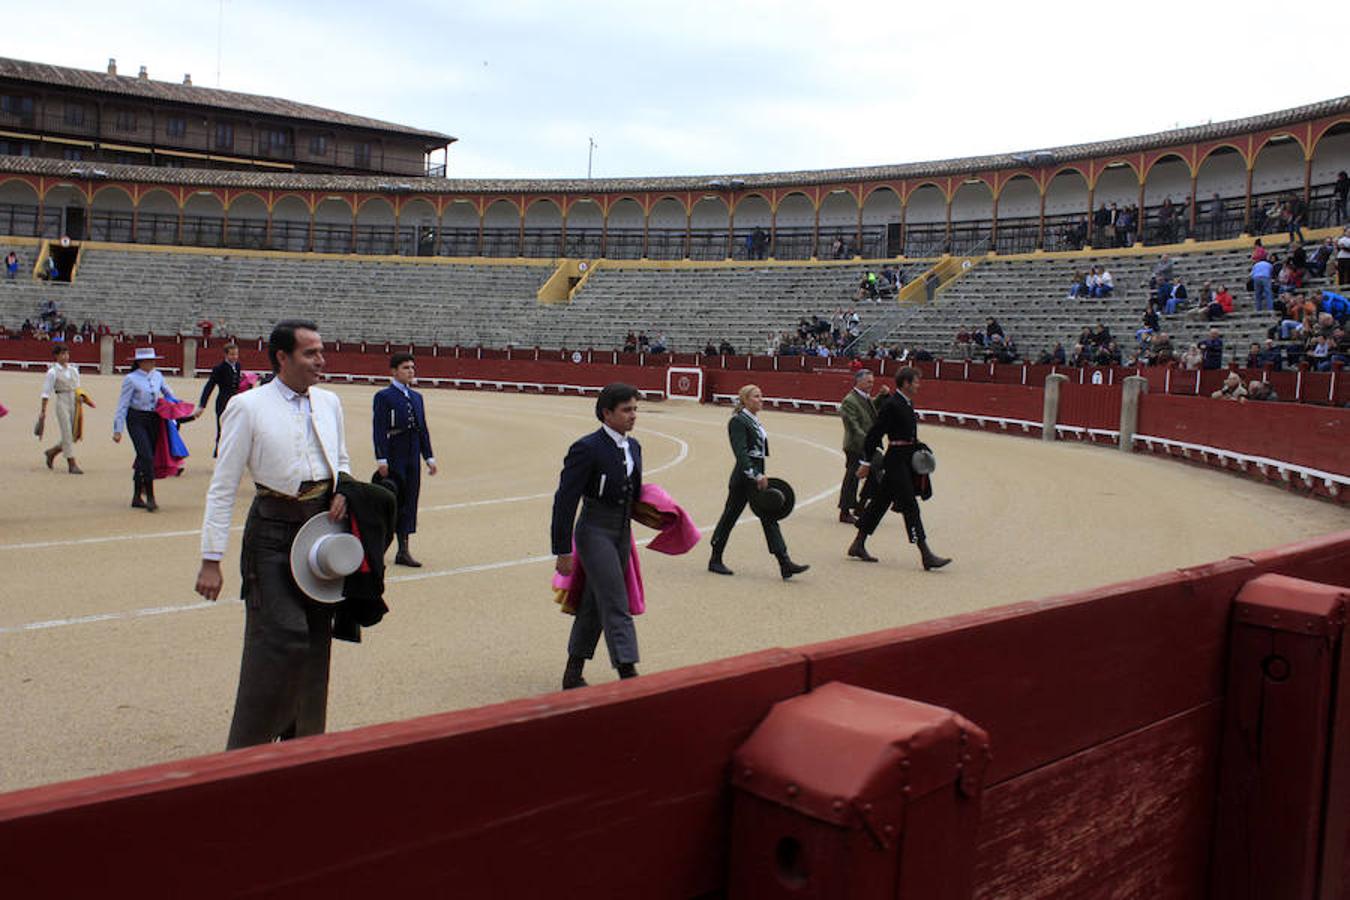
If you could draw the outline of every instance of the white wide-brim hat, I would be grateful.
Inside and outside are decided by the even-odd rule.
[[[152,347],[139,347],[135,349],[133,361],[138,362],[144,360],[157,360],[164,358],[157,354],[156,350]]]
[[[364,559],[364,552],[361,542],[348,532],[344,523],[334,523],[326,512],[315,515],[302,526],[291,545],[290,568],[295,583],[306,596],[321,603],[336,603],[342,601],[345,578],[360,567]]]

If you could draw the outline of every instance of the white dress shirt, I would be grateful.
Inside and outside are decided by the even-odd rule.
[[[616,431],[606,424],[602,424],[602,428],[605,432],[616,444],[623,452],[625,460],[626,474],[631,477],[634,468],[634,464],[627,436]]]
[[[49,368],[46,374],[40,399],[48,399],[58,391],[58,384],[61,391],[79,389],[80,380],[78,367],[73,364],[65,364],[53,363]]]
[[[234,501],[240,479],[246,467],[256,483],[287,496],[298,496],[302,481],[335,481],[339,472],[351,473],[345,440],[344,421],[340,400],[332,392],[313,386],[305,395],[297,394],[278,378],[266,385],[233,396],[221,419],[221,434],[215,471],[207,494],[201,546],[203,560],[221,560],[226,548]]]

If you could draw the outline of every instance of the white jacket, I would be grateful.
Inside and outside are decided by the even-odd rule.
[[[234,502],[245,467],[255,482],[287,496],[297,496],[302,482],[311,478],[309,424],[311,420],[328,470],[324,475],[336,482],[338,472],[350,473],[350,463],[345,442],[344,420],[340,399],[332,392],[313,386],[308,392],[311,414],[308,419],[302,413],[302,404],[286,396],[294,394],[277,378],[265,385],[233,396],[223,414],[216,466],[206,498],[201,545],[203,559],[221,559],[226,549]]]

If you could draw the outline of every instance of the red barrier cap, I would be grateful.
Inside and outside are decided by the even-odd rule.
[[[1235,616],[1238,622],[1294,633],[1327,636],[1340,634],[1344,626],[1346,605],[1350,602],[1350,589],[1277,574],[1263,574],[1247,582],[1240,591],[1235,602]]]
[[[875,825],[874,807],[895,809],[906,801],[952,785],[969,797],[979,793],[989,756],[987,732],[950,710],[833,681],[799,697],[778,703],[733,758],[733,786],[821,820],[841,825]]]

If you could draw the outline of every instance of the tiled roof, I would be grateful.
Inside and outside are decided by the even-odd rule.
[[[78,177],[94,172],[100,179],[194,186],[240,187],[258,189],[411,193],[480,194],[561,193],[588,194],[645,191],[702,191],[717,187],[744,189],[857,183],[919,177],[945,176],[1024,167],[1032,154],[1049,154],[1056,163],[1083,160],[1217,139],[1294,124],[1350,111],[1350,95],[1309,105],[1246,118],[1114,140],[1015,153],[895,165],[738,175],[662,176],[604,179],[468,179],[314,174],[166,168],[0,156],[0,171]]]
[[[47,86],[57,86],[146,99],[311,121],[326,124],[361,128],[422,139],[429,146],[440,146],[453,142],[455,138],[439,133],[331,110],[283,99],[210,88],[72,68],[0,57],[0,79],[9,79]]]

